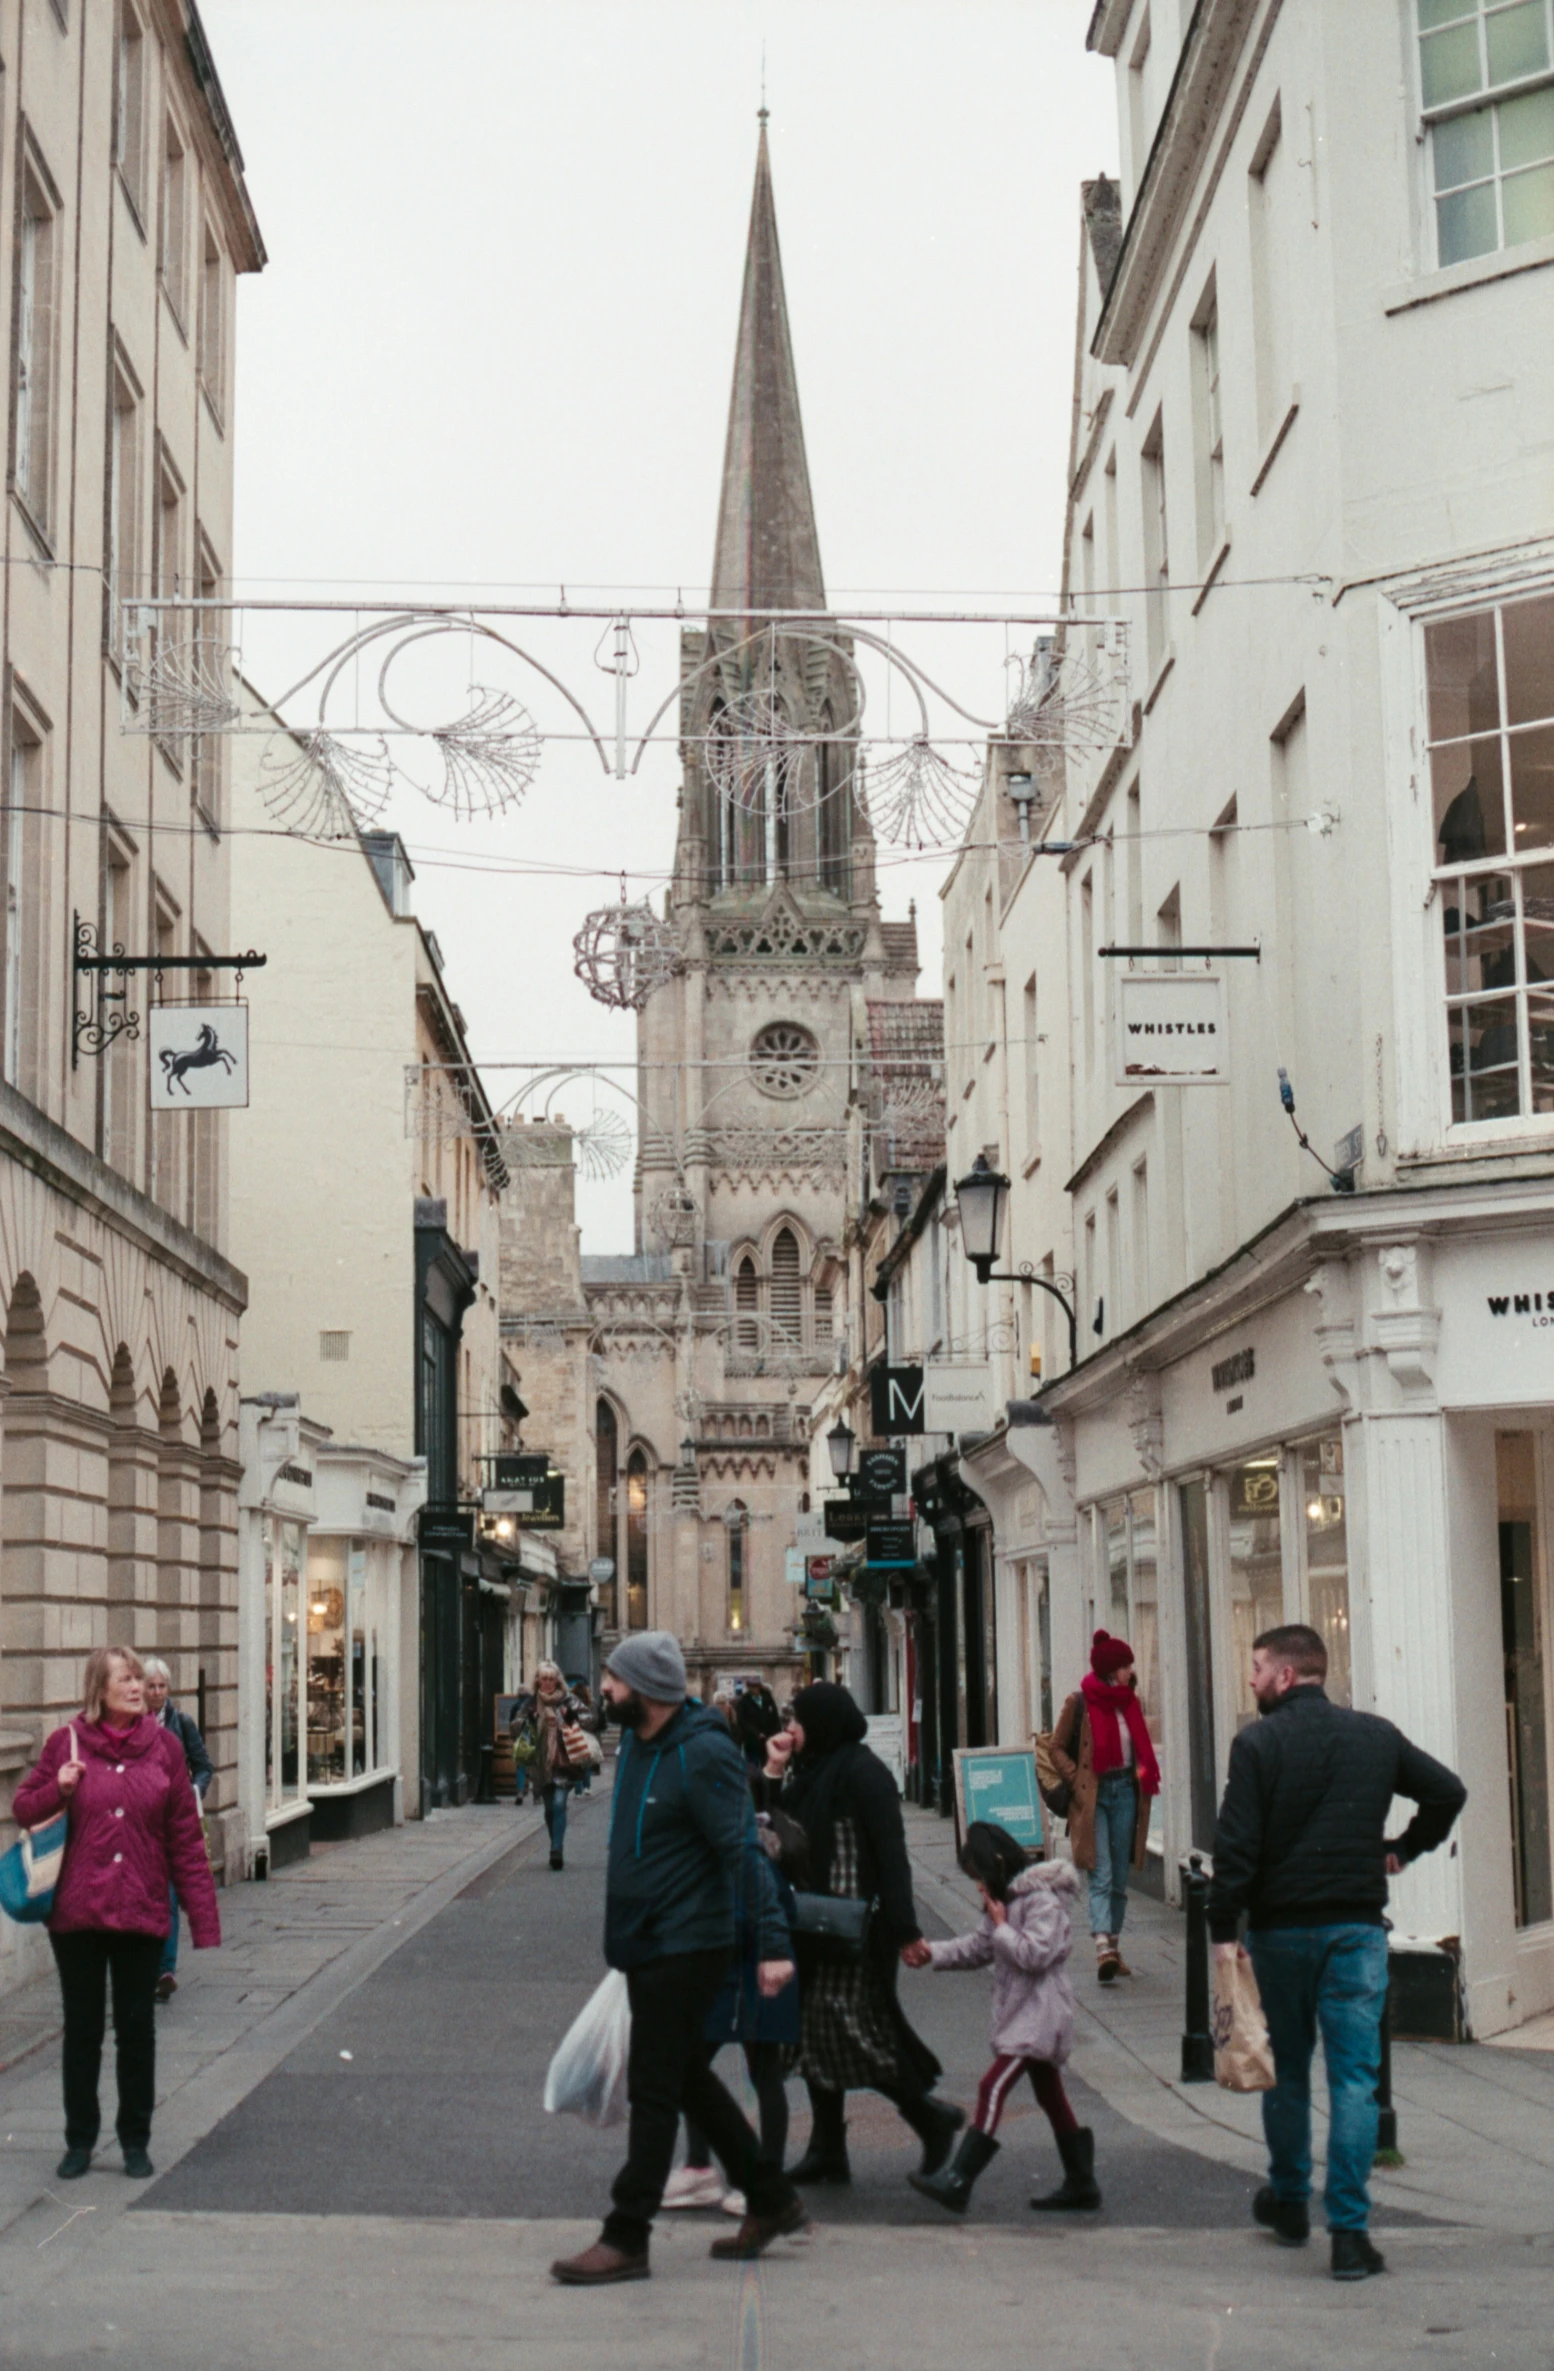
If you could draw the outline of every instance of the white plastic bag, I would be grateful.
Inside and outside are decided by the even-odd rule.
[[[605,2127],[623,2122],[627,2116],[626,2077],[631,2025],[626,1975],[613,1969],[603,1979],[558,2046],[548,2069],[544,2097],[545,2112],[574,2114],[593,2126]]]

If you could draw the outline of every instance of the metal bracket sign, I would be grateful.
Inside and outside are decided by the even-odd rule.
[[[821,1510],[824,1520],[826,1538],[846,1544],[866,1539],[870,1512],[865,1504],[847,1499],[834,1498],[823,1501]]]
[[[924,1370],[921,1365],[893,1366],[880,1365],[871,1370],[870,1380],[872,1429],[876,1435],[886,1437],[919,1435],[926,1429],[924,1402]]]
[[[141,1014],[129,1008],[130,974],[147,971],[159,978],[165,972],[208,973],[233,969],[237,987],[246,971],[265,967],[268,956],[253,950],[241,954],[176,957],[160,955],[130,956],[118,942],[106,953],[101,952],[96,926],[73,912],[72,973],[74,985],[71,1066],[77,1069],[81,1054],[102,1055],[120,1038],[138,1040]],[[81,1008],[82,978],[93,983],[89,1003]],[[115,976],[118,986],[107,986],[108,974]],[[162,1108],[182,1108],[168,1103]]]
[[[886,1507],[906,1490],[906,1457],[904,1449],[889,1448],[885,1449],[864,1449],[859,1453],[856,1473],[851,1477],[853,1501]]]
[[[914,1569],[916,1562],[915,1528],[912,1523],[874,1517],[868,1520],[866,1532],[866,1559],[869,1566],[893,1569]]]

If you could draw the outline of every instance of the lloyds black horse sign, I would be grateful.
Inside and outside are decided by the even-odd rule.
[[[244,1004],[152,1006],[149,1015],[150,1103],[156,1111],[247,1107],[249,1097],[248,1007]]]

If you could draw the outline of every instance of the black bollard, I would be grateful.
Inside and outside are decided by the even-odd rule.
[[[474,1800],[477,1805],[493,1804],[496,1799],[494,1773],[494,1744],[485,1743],[479,1746],[479,1772]]]
[[[1207,1906],[1209,1882],[1203,1872],[1200,1854],[1190,1854],[1186,1877],[1186,1983],[1185,2026],[1182,2039],[1181,2078],[1184,2083],[1214,2080],[1214,2056],[1210,2022],[1210,1968]]]

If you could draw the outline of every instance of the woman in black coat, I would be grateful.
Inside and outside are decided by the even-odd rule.
[[[870,2087],[888,2097],[923,2144],[923,2170],[937,2170],[947,2159],[964,2111],[928,2096],[943,2069],[906,2020],[895,1997],[900,1954],[920,1937],[898,1792],[889,1772],[864,1742],[867,1721],[846,1688],[819,1682],[795,1692],[786,1729],[768,1746],[767,1777],[781,1783],[779,1806],[802,1824],[809,1842],[809,1889],[873,1903],[867,1946],[860,1962],[806,1966],[800,1946],[801,2024],[798,2065],[809,2089],[813,2120],[809,2146],[789,2177],[800,2182],[849,2182],[844,2093]]]

